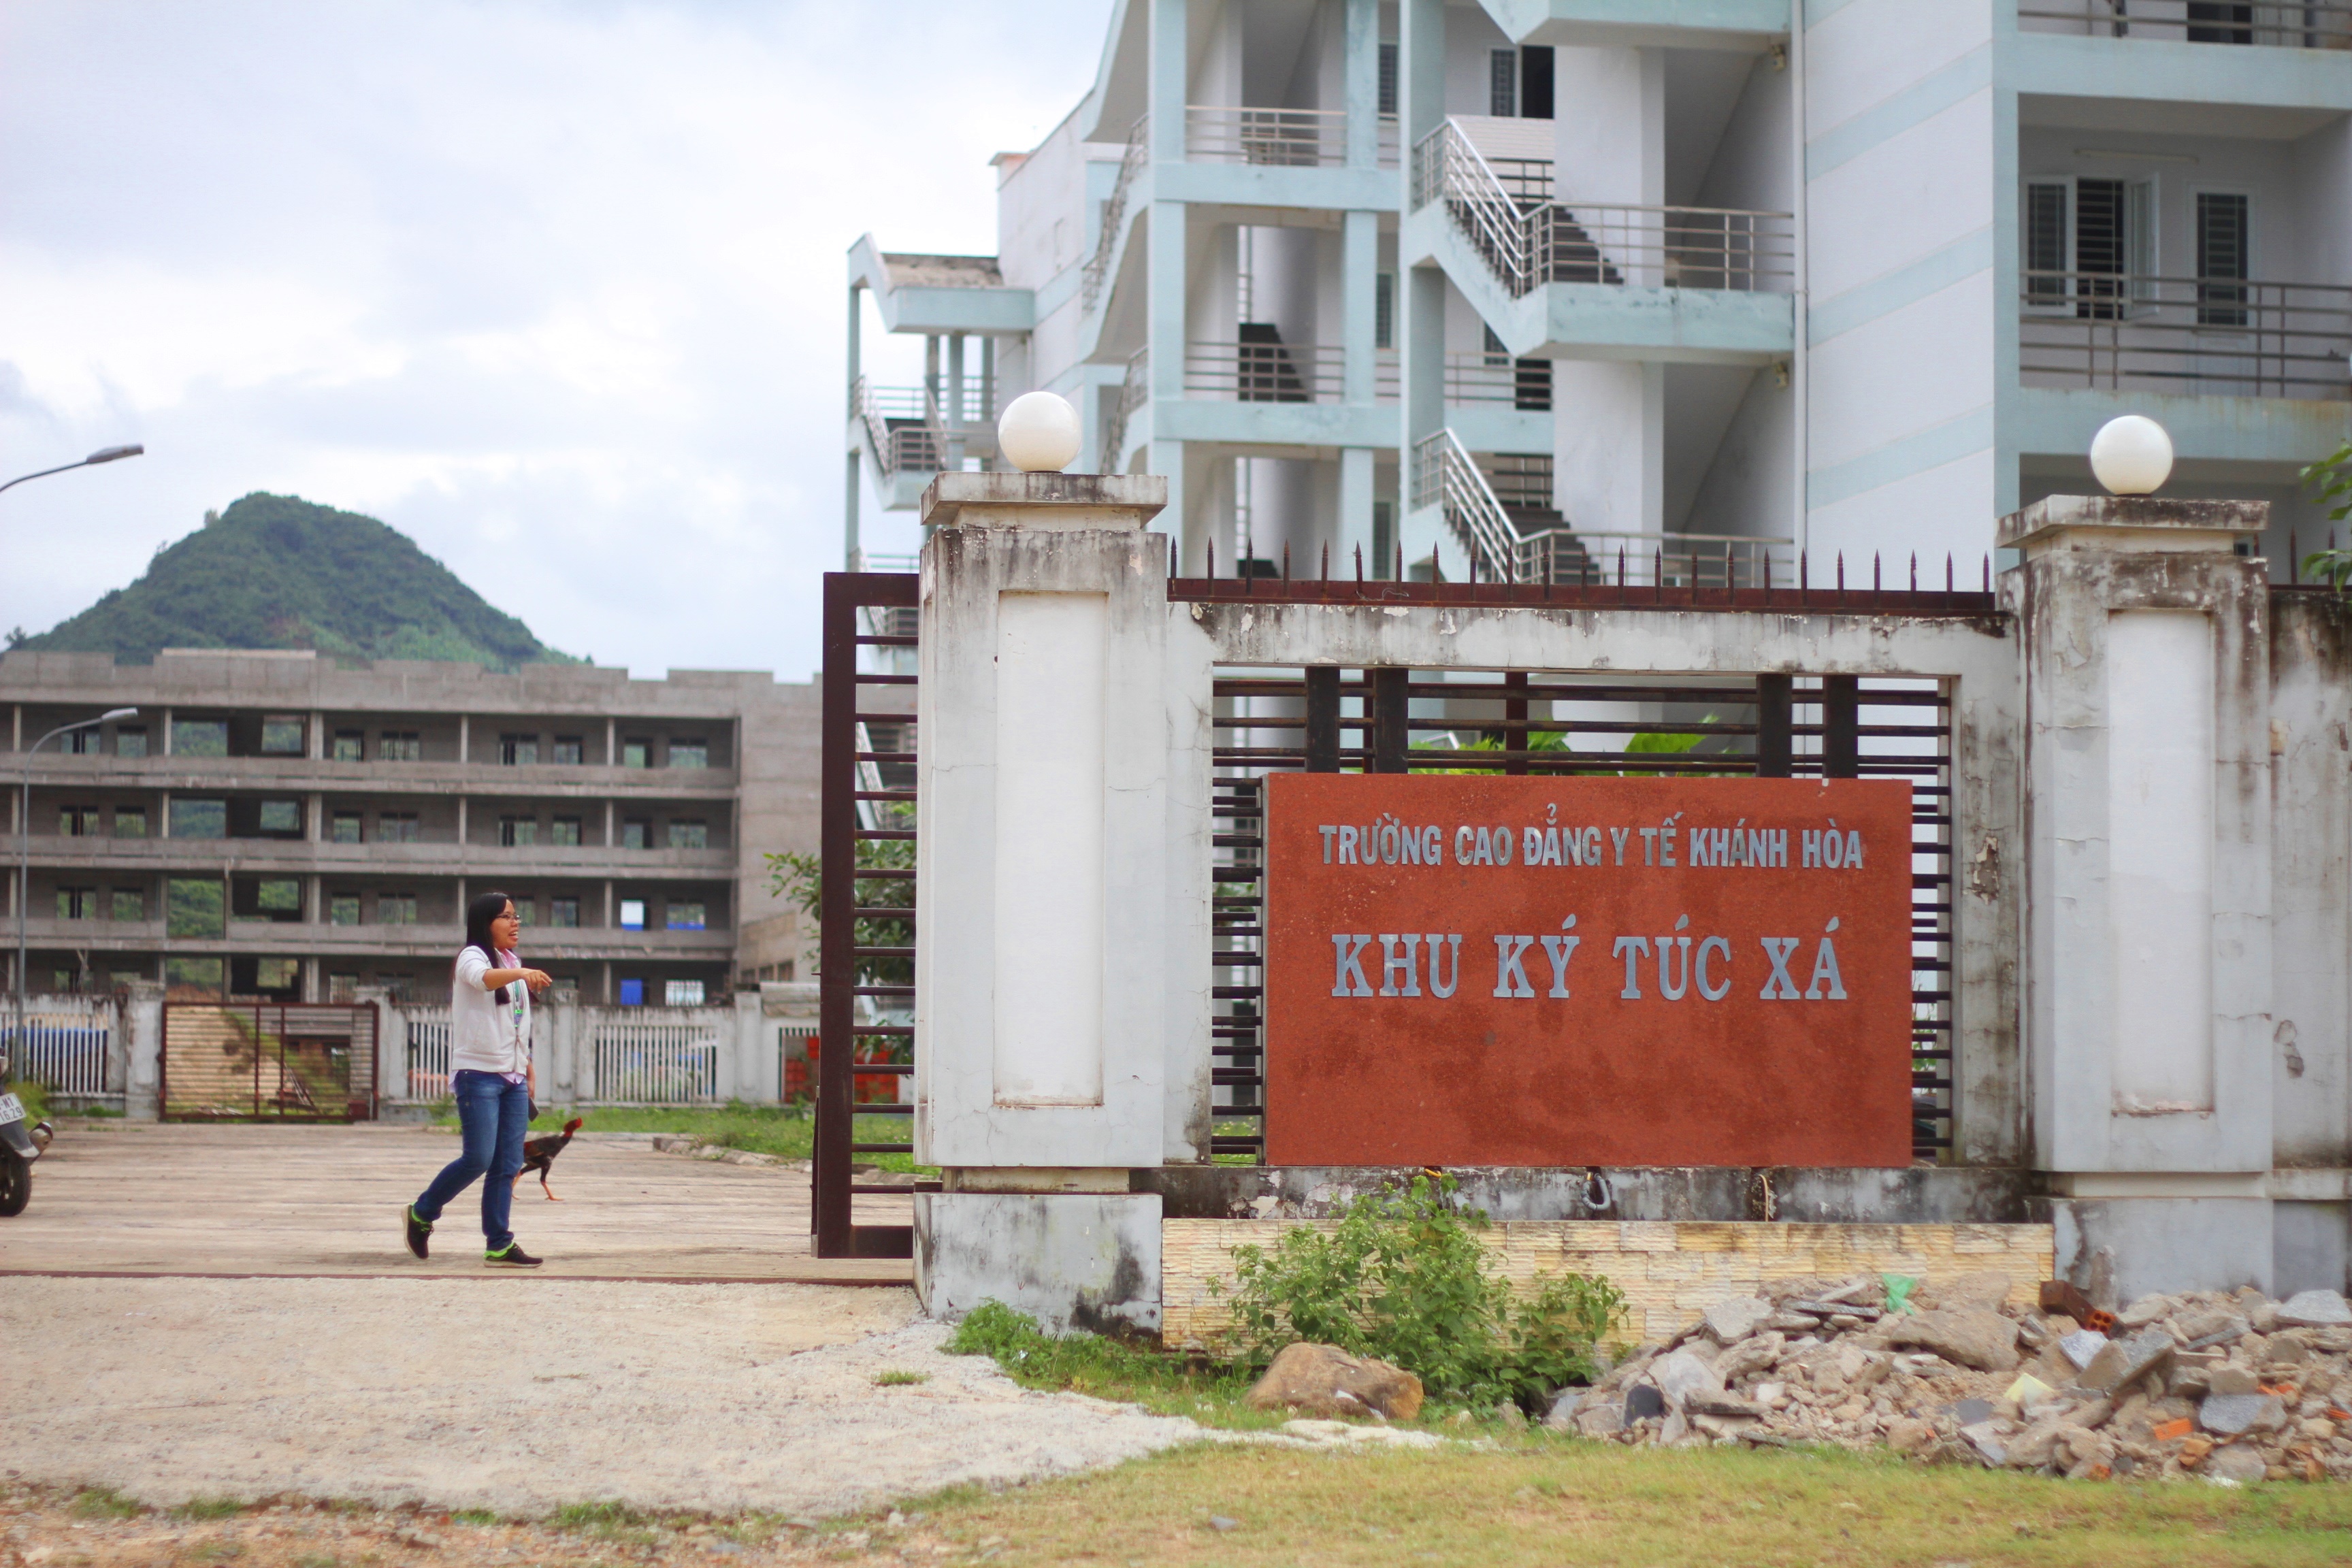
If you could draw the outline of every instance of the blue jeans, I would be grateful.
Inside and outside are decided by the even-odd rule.
[[[498,1074],[461,1068],[450,1080],[461,1120],[462,1153],[437,1174],[414,1205],[418,1217],[429,1224],[437,1220],[446,1206],[477,1178],[486,1176],[480,1207],[488,1250],[497,1252],[513,1243],[509,1222],[514,1179],[521,1170],[528,1126],[530,1095],[526,1085],[509,1085]]]

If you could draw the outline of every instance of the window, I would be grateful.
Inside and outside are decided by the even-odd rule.
[[[353,812],[338,812],[331,816],[330,827],[330,841],[338,844],[357,844],[362,841],[361,815]]]
[[[256,969],[254,989],[257,994],[280,994],[295,992],[299,986],[299,959],[262,957],[254,961]]]
[[[635,978],[622,978],[618,983],[618,1005],[625,1006],[639,1006],[644,1005],[644,980]]]
[[[665,1005],[670,1006],[702,1006],[705,1002],[705,983],[698,980],[670,980],[664,983]]]
[[[585,757],[582,737],[559,735],[553,739],[551,759],[555,765],[580,765]]]
[[[337,731],[331,742],[331,759],[338,763],[360,763],[363,761],[364,746],[364,731],[346,730]]]
[[[171,958],[166,961],[165,973],[168,998],[175,993],[182,994],[194,992],[215,997],[221,994],[223,984],[223,964],[219,958]]]
[[[377,839],[381,842],[416,842],[420,840],[419,820],[415,813],[379,813]]]
[[[413,892],[379,893],[376,900],[378,923],[387,925],[413,925],[416,923],[416,897]]]
[[[701,900],[672,900],[667,902],[666,910],[666,928],[674,931],[700,931],[705,929],[705,903]]]
[[[114,813],[112,832],[116,837],[143,838],[147,836],[147,815],[144,807],[117,807]]]
[[[538,759],[538,739],[536,734],[520,734],[510,733],[501,735],[499,744],[499,759],[502,765],[536,765]]]
[[[305,721],[298,717],[267,716],[262,720],[260,751],[263,755],[301,756],[305,749]]]
[[[119,921],[142,921],[146,919],[144,890],[140,889],[112,889],[111,898],[110,919]]]
[[[199,839],[219,839],[226,837],[226,801],[175,798],[170,802],[169,836],[174,838]]]
[[[225,721],[197,720],[174,720],[171,726],[171,750],[174,755],[207,757],[224,757],[227,755],[228,727]]]
[[[124,726],[116,731],[116,750],[119,756],[128,758],[141,758],[148,755],[148,734],[144,726]]]
[[[1398,114],[1400,44],[1395,41],[1383,41],[1379,45],[1378,66],[1378,113],[1384,115]]]
[[[328,1003],[337,1005],[346,1005],[355,1001],[361,977],[355,973],[331,973],[327,976]]]
[[[59,835],[69,837],[96,836],[100,829],[100,816],[98,808],[88,806],[61,806],[59,813]]]
[[[165,908],[166,935],[172,937],[219,936],[225,934],[225,917],[222,883],[210,879],[171,879],[165,883]]]
[[[97,889],[61,887],[57,889],[58,919],[69,921],[96,919],[98,896]]]
[[[624,741],[622,748],[622,767],[633,769],[649,768],[652,745],[650,741],[643,739],[630,739]]]
[[[668,745],[668,764],[671,768],[698,770],[708,768],[708,742],[698,739],[684,740],[673,739]]]
[[[520,924],[526,927],[537,925],[535,900],[529,896],[512,896],[509,900],[515,910]]]
[[[671,849],[703,849],[709,847],[707,825],[700,821],[673,820],[667,824],[667,843]]]
[[[1506,47],[1489,49],[1489,101],[1487,113],[1495,117],[1509,118],[1517,116],[1518,59],[1516,48]]]
[[[534,817],[500,817],[499,827],[499,843],[503,847],[530,847],[537,843],[538,822]]]
[[[621,847],[634,849],[643,849],[649,847],[650,840],[649,823],[643,819],[627,819],[623,822]]]
[[[2253,5],[2245,3],[2230,3],[2226,0],[2189,0],[2185,12],[2190,25],[2185,30],[2186,41],[2248,45],[2254,43]]]
[[[94,727],[69,730],[59,741],[59,750],[66,754],[96,754],[100,752],[103,738],[101,730]]]
[[[1375,274],[1374,317],[1374,345],[1377,350],[1387,351],[1395,348],[1394,331],[1395,273],[1383,271]]]
[[[552,928],[575,929],[579,926],[579,900],[577,897],[554,897],[550,900],[549,923]]]
[[[2152,300],[2155,267],[2154,182],[2084,177],[2032,180],[2026,183],[2021,228],[2025,300],[2028,308],[2072,313],[2085,319],[2120,319]]]
[[[646,904],[643,900],[622,900],[619,905],[621,930],[641,931],[645,928]]]
[[[577,817],[556,817],[551,820],[550,844],[558,847],[579,847],[582,842],[582,819]]]
[[[1372,510],[1372,552],[1371,575],[1381,577],[1391,569],[1397,545],[1394,523],[1394,504],[1392,500],[1375,500]]]
[[[361,897],[355,893],[342,893],[331,896],[328,901],[328,924],[337,927],[357,927],[361,922]]]
[[[302,833],[301,803],[295,800],[264,800],[258,804],[258,823],[260,831],[266,834],[281,834],[299,837]]]
[[[301,888],[299,879],[273,878],[240,884],[236,889],[235,913],[240,919],[256,919],[284,922],[299,921],[301,914]]]
[[[421,760],[421,741],[418,731],[386,731],[380,733],[378,747],[378,760],[388,762],[415,762]]]
[[[2200,325],[2242,327],[2249,325],[2248,298],[2249,204],[2243,194],[2204,191],[2197,193],[2196,249]]]

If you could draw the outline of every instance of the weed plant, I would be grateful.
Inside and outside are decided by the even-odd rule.
[[[1233,1310],[1244,1359],[1261,1366],[1288,1343],[1307,1340],[1391,1363],[1416,1373],[1432,1399],[1482,1407],[1510,1401],[1533,1413],[1562,1386],[1592,1379],[1596,1346],[1622,1319],[1625,1300],[1605,1279],[1574,1273],[1539,1278],[1533,1297],[1517,1301],[1480,1237],[1490,1223],[1483,1212],[1460,1205],[1454,1179],[1422,1175],[1353,1200],[1334,1229],[1295,1226],[1270,1248],[1237,1247]]]

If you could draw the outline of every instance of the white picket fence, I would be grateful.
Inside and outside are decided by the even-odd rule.
[[[0,1038],[6,1041],[10,1075],[37,1082],[52,1092],[71,1097],[108,1096],[117,1077],[112,1068],[120,1022],[114,1001],[70,996],[29,997],[23,1041],[16,1039],[13,1004],[0,999]]]
[[[718,1099],[718,1065],[722,1036],[718,1025],[682,1018],[646,1016],[593,1022],[587,1031],[590,1046],[585,1058],[593,1066],[595,1098],[608,1101],[656,1104],[715,1103]]]
[[[577,1010],[576,1057],[569,1098],[580,1103],[671,1105],[715,1104],[720,1100],[720,1054],[730,1047],[736,1021],[732,1009],[583,1006]],[[427,1103],[449,1094],[450,1019],[447,1008],[404,1007],[405,1099]],[[551,1079],[551,1017],[546,1010],[533,1011],[533,1047],[544,1095]],[[781,1064],[766,1069],[765,1082],[781,1082]]]

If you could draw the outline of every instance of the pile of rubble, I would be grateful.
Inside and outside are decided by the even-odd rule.
[[[2147,1296],[2112,1314],[2095,1310],[2064,1282],[2043,1285],[2038,1309],[2009,1304],[2010,1278],[1990,1273],[1962,1277],[1894,1302],[1881,1279],[1777,1281],[1762,1296],[1721,1301],[1670,1342],[1638,1348],[1591,1388],[1564,1391],[1546,1424],[1627,1444],[1884,1445],[1909,1456],[2087,1478],[2188,1474],[2222,1480],[2352,1479],[2352,1307],[2335,1290],[2309,1290],[2277,1302],[2254,1290]]]

